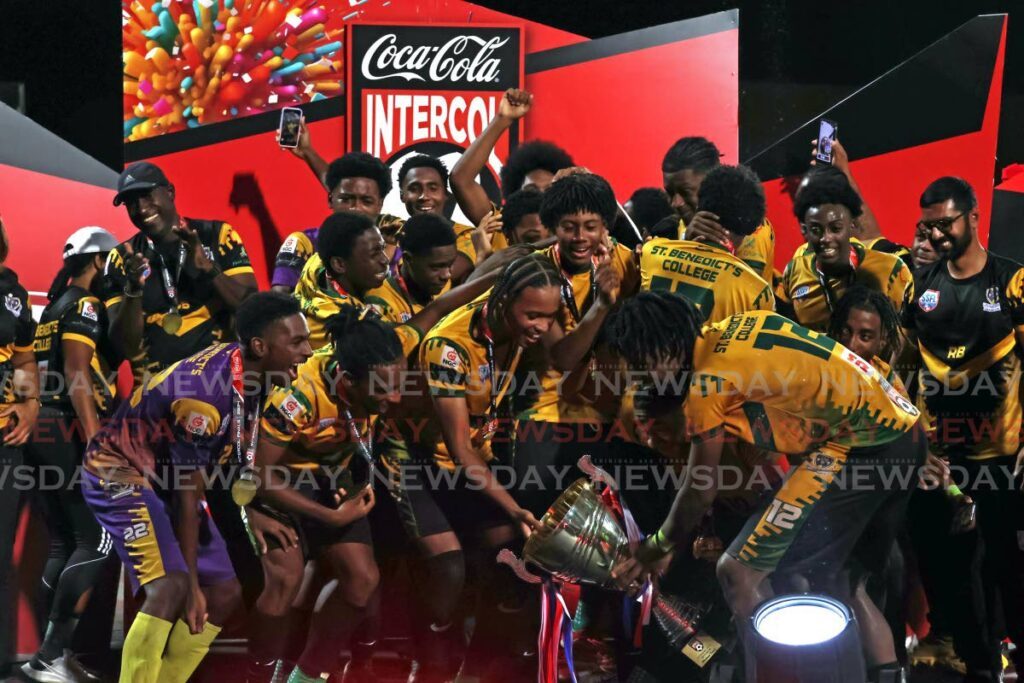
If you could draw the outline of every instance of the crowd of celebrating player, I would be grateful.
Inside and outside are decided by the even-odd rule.
[[[38,598],[43,644],[19,674],[30,681],[98,681],[73,652],[73,637],[108,558],[119,557],[139,608],[124,641],[119,680],[144,683],[189,681],[223,627],[243,618],[249,661],[237,678],[255,683],[377,680],[373,653],[396,593],[413,664],[408,681],[516,681],[536,678],[536,593],[493,558],[542,530],[544,513],[578,476],[583,455],[612,473],[630,472],[618,487],[645,537],[612,571],[623,592],[653,580],[657,590],[703,609],[703,628],[723,646],[710,666],[688,659],[648,625],[640,647],[621,625],[635,605],[606,590],[582,589],[573,623],[580,652],[594,648],[613,659],[616,681],[742,681],[753,610],[776,593],[814,591],[843,599],[855,613],[870,681],[901,681],[913,662],[944,666],[972,681],[999,681],[1007,661],[1023,665],[1024,589],[1022,526],[1020,359],[1024,352],[1024,267],[983,248],[975,192],[962,178],[941,177],[920,191],[920,217],[909,249],[887,238],[851,173],[843,145],[833,143],[833,164],[813,164],[795,190],[792,208],[805,241],[779,273],[762,184],[750,168],[724,165],[712,140],[683,136],[663,156],[663,188],[642,188],[622,207],[610,183],[551,142],[527,142],[514,150],[501,172],[501,202],[478,182],[499,138],[529,112],[534,98],[514,88],[505,93],[496,116],[451,170],[433,156],[413,155],[396,173],[406,219],[381,212],[394,181],[385,163],[356,151],[328,163],[316,153],[304,126],[294,152],[327,193],[326,219],[283,239],[267,292],[260,292],[241,238],[227,223],[181,217],[171,181],[151,162],[132,163],[120,176],[116,197],[139,232],[123,243],[94,226],[72,233],[38,324],[14,272],[0,269],[2,390],[0,464],[56,465],[76,485],[38,492],[52,540]],[[1,561],[10,564],[19,502],[6,478],[0,485]],[[931,633],[908,639],[908,605],[915,588],[926,596]],[[133,370],[134,390],[119,402],[111,375],[125,361]],[[3,613],[14,610],[10,582],[0,582]],[[449,220],[456,206],[471,225]]]

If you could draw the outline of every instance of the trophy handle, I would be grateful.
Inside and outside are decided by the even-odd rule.
[[[617,490],[616,484],[614,478],[608,473],[600,467],[594,464],[591,459],[589,454],[584,454],[578,461],[577,465],[580,470],[591,479],[592,483],[602,483],[614,490]]]
[[[518,557],[510,550],[506,548],[500,551],[497,556],[497,562],[509,566],[519,579],[527,583],[536,584],[541,584],[543,579],[533,574],[527,569],[523,560]]]

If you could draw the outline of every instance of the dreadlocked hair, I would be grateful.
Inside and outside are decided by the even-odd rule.
[[[634,394],[634,414],[637,420],[642,421],[652,420],[662,417],[678,410],[685,400],[685,393],[673,390],[670,382],[662,384],[645,384],[638,387]]]
[[[80,276],[98,254],[94,252],[93,253],[72,255],[64,259],[62,267],[57,273],[49,288],[47,296],[50,302],[56,301],[68,288],[70,279]]]
[[[533,252],[514,261],[508,265],[492,289],[488,298],[488,324],[493,325],[494,321],[503,320],[510,306],[526,288],[560,287],[562,282],[561,272],[550,258],[539,252]]]
[[[393,326],[384,321],[371,309],[364,309],[351,306],[342,306],[338,313],[325,320],[325,328],[332,342],[334,360],[357,381],[365,380],[375,368],[401,360],[404,356],[403,348]]]
[[[668,174],[674,173],[684,170],[691,170],[698,173],[706,173],[719,164],[721,155],[715,144],[704,137],[691,136],[681,138],[674,143],[665,154],[662,163],[662,172]]]
[[[677,358],[682,359],[684,368],[690,365],[694,342],[701,334],[702,316],[690,302],[682,297],[665,292],[648,291],[639,293],[621,303],[617,309],[610,314],[603,327],[602,338],[612,352],[624,359],[632,369],[646,369],[653,360]]]
[[[900,343],[901,335],[899,318],[890,300],[881,292],[862,285],[854,285],[839,299],[831,316],[827,335],[835,340],[839,339],[852,311],[858,310],[877,314],[880,320],[883,342],[881,357],[886,358],[890,357]]]

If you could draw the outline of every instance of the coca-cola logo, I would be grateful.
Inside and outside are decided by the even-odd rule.
[[[401,78],[409,82],[424,81],[478,84],[496,82],[501,72],[501,60],[493,54],[508,42],[510,38],[494,36],[487,38],[475,35],[457,35],[440,45],[400,45],[396,33],[389,33],[380,37],[366,50],[361,63],[361,71],[364,78],[371,81],[378,81],[390,78]]]

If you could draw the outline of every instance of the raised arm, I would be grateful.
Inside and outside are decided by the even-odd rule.
[[[451,189],[462,211],[474,225],[478,225],[491,210],[491,200],[476,179],[486,166],[489,159],[499,138],[530,110],[533,98],[529,92],[517,89],[508,89],[502,97],[497,114],[485,128],[481,135],[473,141],[451,171],[450,177]],[[519,188],[504,188],[510,192]]]

